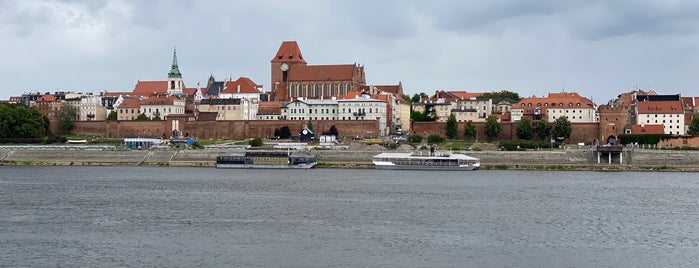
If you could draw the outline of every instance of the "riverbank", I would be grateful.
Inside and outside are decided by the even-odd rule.
[[[477,151],[463,152],[481,159],[482,170],[501,170],[505,169],[526,170],[574,170],[597,171],[684,171],[695,172],[699,171],[699,151],[675,151],[635,149],[624,153],[624,164],[597,163],[596,153],[586,149],[567,149],[569,150],[539,151]],[[0,164],[5,165],[52,166],[171,166],[194,167],[215,167],[216,156],[231,149],[177,150],[155,150],[151,151],[141,150],[74,150],[28,149],[1,149],[0,154]],[[364,150],[312,150],[319,160],[318,168],[373,168],[371,157],[386,150],[379,147],[372,147]]]

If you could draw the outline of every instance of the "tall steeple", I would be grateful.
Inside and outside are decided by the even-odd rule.
[[[176,48],[175,46],[173,53],[173,57],[171,69],[168,74],[168,78],[182,78],[182,76],[179,70],[177,60],[176,52]]]
[[[176,48],[174,48],[173,53],[173,57],[171,69],[168,74],[168,89],[167,91],[169,95],[183,94],[184,85],[180,71],[178,66],[176,54]]]

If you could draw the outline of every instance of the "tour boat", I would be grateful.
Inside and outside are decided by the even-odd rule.
[[[317,164],[317,160],[315,156],[304,152],[290,151],[255,151],[250,150],[243,152],[231,152],[225,153],[216,157],[216,168],[245,168],[286,169],[306,169],[311,168]]]
[[[437,152],[432,150],[429,152],[401,153],[391,152],[383,153],[376,155],[372,159],[376,169],[405,170],[477,170],[480,166],[480,159],[459,153],[447,152]]]

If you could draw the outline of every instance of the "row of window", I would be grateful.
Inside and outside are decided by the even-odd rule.
[[[340,82],[336,92],[336,84],[320,84],[320,88],[318,83],[307,83],[305,84],[292,84],[289,86],[290,92],[291,97],[321,96],[331,96],[344,95],[353,88],[350,83],[345,84]]]
[[[131,108],[133,109],[119,109],[120,112],[126,114],[130,114],[128,113],[135,114],[142,114],[141,109],[135,109]],[[147,111],[147,113],[151,113],[154,111],[150,108],[148,108]],[[172,109],[168,107],[167,111],[168,113],[172,113]],[[160,111],[157,107],[155,110],[156,115],[158,113],[160,113]],[[146,113],[146,109],[145,110],[144,108],[143,113]],[[181,108],[180,109],[176,109],[176,113],[178,110],[182,110]],[[180,113],[182,112],[184,111],[180,111]]]
[[[290,121],[291,120],[338,120],[334,117],[307,117],[309,118],[303,117],[291,117]],[[358,117],[341,117],[341,120],[365,120],[365,117],[361,116],[356,116]]]
[[[549,103],[544,103],[543,107],[548,107],[549,105]],[[532,103],[527,103],[526,106],[532,107]],[[536,106],[539,107],[543,105],[541,103],[537,103]],[[561,107],[565,105],[563,103],[560,103],[557,105]],[[568,103],[568,106],[571,107],[573,106],[573,103]],[[551,103],[551,106],[555,107],[556,105],[556,103]],[[521,107],[525,107],[525,104],[526,103],[521,103]],[[576,103],[576,106],[581,106],[581,103]]]
[[[666,124],[666,120],[662,120],[663,125],[665,122]],[[650,123],[650,120],[646,120],[646,123]],[[680,123],[680,120],[676,120],[676,123]],[[656,120],[655,121],[654,123],[658,123],[660,121]],[[671,121],[670,119],[668,123],[672,123],[672,119]]]

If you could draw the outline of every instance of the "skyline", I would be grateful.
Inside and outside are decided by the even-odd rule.
[[[0,33],[7,38],[0,45],[0,58],[5,59],[0,71],[4,85],[0,90],[0,100],[30,92],[76,91],[80,92],[131,91],[138,80],[165,80],[171,63],[173,46],[177,47],[179,66],[187,87],[195,87],[198,81],[203,87],[210,74],[221,80],[246,76],[270,91],[270,61],[283,41],[296,40],[310,65],[356,63],[365,66],[368,85],[403,84],[405,93],[411,95],[421,92],[431,95],[437,90],[463,90],[471,92],[509,90],[519,93],[521,97],[542,96],[549,92],[575,91],[601,105],[621,93],[636,89],[655,89],[661,94],[699,95],[695,93],[699,79],[694,73],[699,68],[699,30],[694,27],[699,21],[699,4],[691,1],[609,1],[591,4],[586,1],[566,1],[540,0],[523,3],[513,0],[483,2],[469,1],[396,1],[298,1],[292,2],[265,1],[219,2],[213,1],[10,1],[0,1]]]

